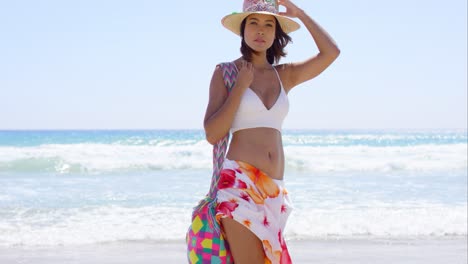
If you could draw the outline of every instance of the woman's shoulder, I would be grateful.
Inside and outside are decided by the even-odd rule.
[[[217,63],[217,65],[221,65],[234,64],[236,65],[240,63],[240,59],[234,59],[236,60],[228,61],[224,61]]]
[[[235,61],[230,61],[220,62],[216,64],[216,68],[217,70],[226,71],[237,71],[238,68],[240,64],[239,65],[238,60],[233,60]]]
[[[292,88],[291,85],[291,79],[293,68],[294,68],[292,63],[285,63],[281,64],[273,65],[279,75],[284,88],[288,91]]]
[[[220,80],[222,80],[225,78],[226,74],[231,77],[231,78],[235,76],[235,73],[237,73],[237,67],[238,67],[235,62],[236,61],[223,61],[225,62],[220,62],[215,65],[215,67],[212,78]]]

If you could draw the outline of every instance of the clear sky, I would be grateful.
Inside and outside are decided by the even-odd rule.
[[[242,0],[165,1],[77,0],[73,1],[53,0],[0,0],[0,129],[155,129],[188,128],[201,129],[208,96],[209,82],[216,63],[236,59],[239,55],[240,39],[220,25],[220,20],[225,14],[241,10]],[[384,129],[467,128],[467,0],[404,0],[382,1],[369,0],[337,1],[294,0],[296,4],[307,11],[334,38],[342,52],[337,61],[318,77],[293,89],[290,94],[290,112],[284,124],[285,129],[303,128],[318,129]],[[298,61],[317,54],[317,48],[303,26],[299,31],[291,34],[294,42],[287,47],[288,56],[280,62]]]

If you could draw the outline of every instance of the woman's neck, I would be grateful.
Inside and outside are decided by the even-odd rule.
[[[268,61],[265,54],[259,55],[252,54],[251,62],[255,68],[260,69],[267,69],[271,67],[271,65]]]

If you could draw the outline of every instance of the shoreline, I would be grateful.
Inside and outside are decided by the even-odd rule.
[[[395,263],[428,264],[467,263],[467,237],[459,237],[455,238],[413,239],[343,239],[289,240],[287,244],[294,264],[316,263],[327,264],[337,263],[356,264],[372,263],[385,264]],[[185,243],[181,241],[171,241],[167,242],[123,242],[89,245],[42,247],[0,247],[0,263],[9,264],[21,263],[48,264],[68,263],[91,264],[132,263],[136,264],[163,263],[187,263],[185,252]]]

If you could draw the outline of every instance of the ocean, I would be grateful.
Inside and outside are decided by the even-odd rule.
[[[201,130],[70,130],[21,131],[0,131],[0,247],[31,246],[90,245],[103,243],[136,241],[165,243],[183,241],[189,224],[192,208],[208,192],[212,169],[212,151]],[[432,130],[414,131],[392,130],[283,130],[283,140],[286,158],[285,183],[294,206],[285,231],[286,240],[337,239],[341,238],[362,239],[422,239],[467,237],[467,130]]]

